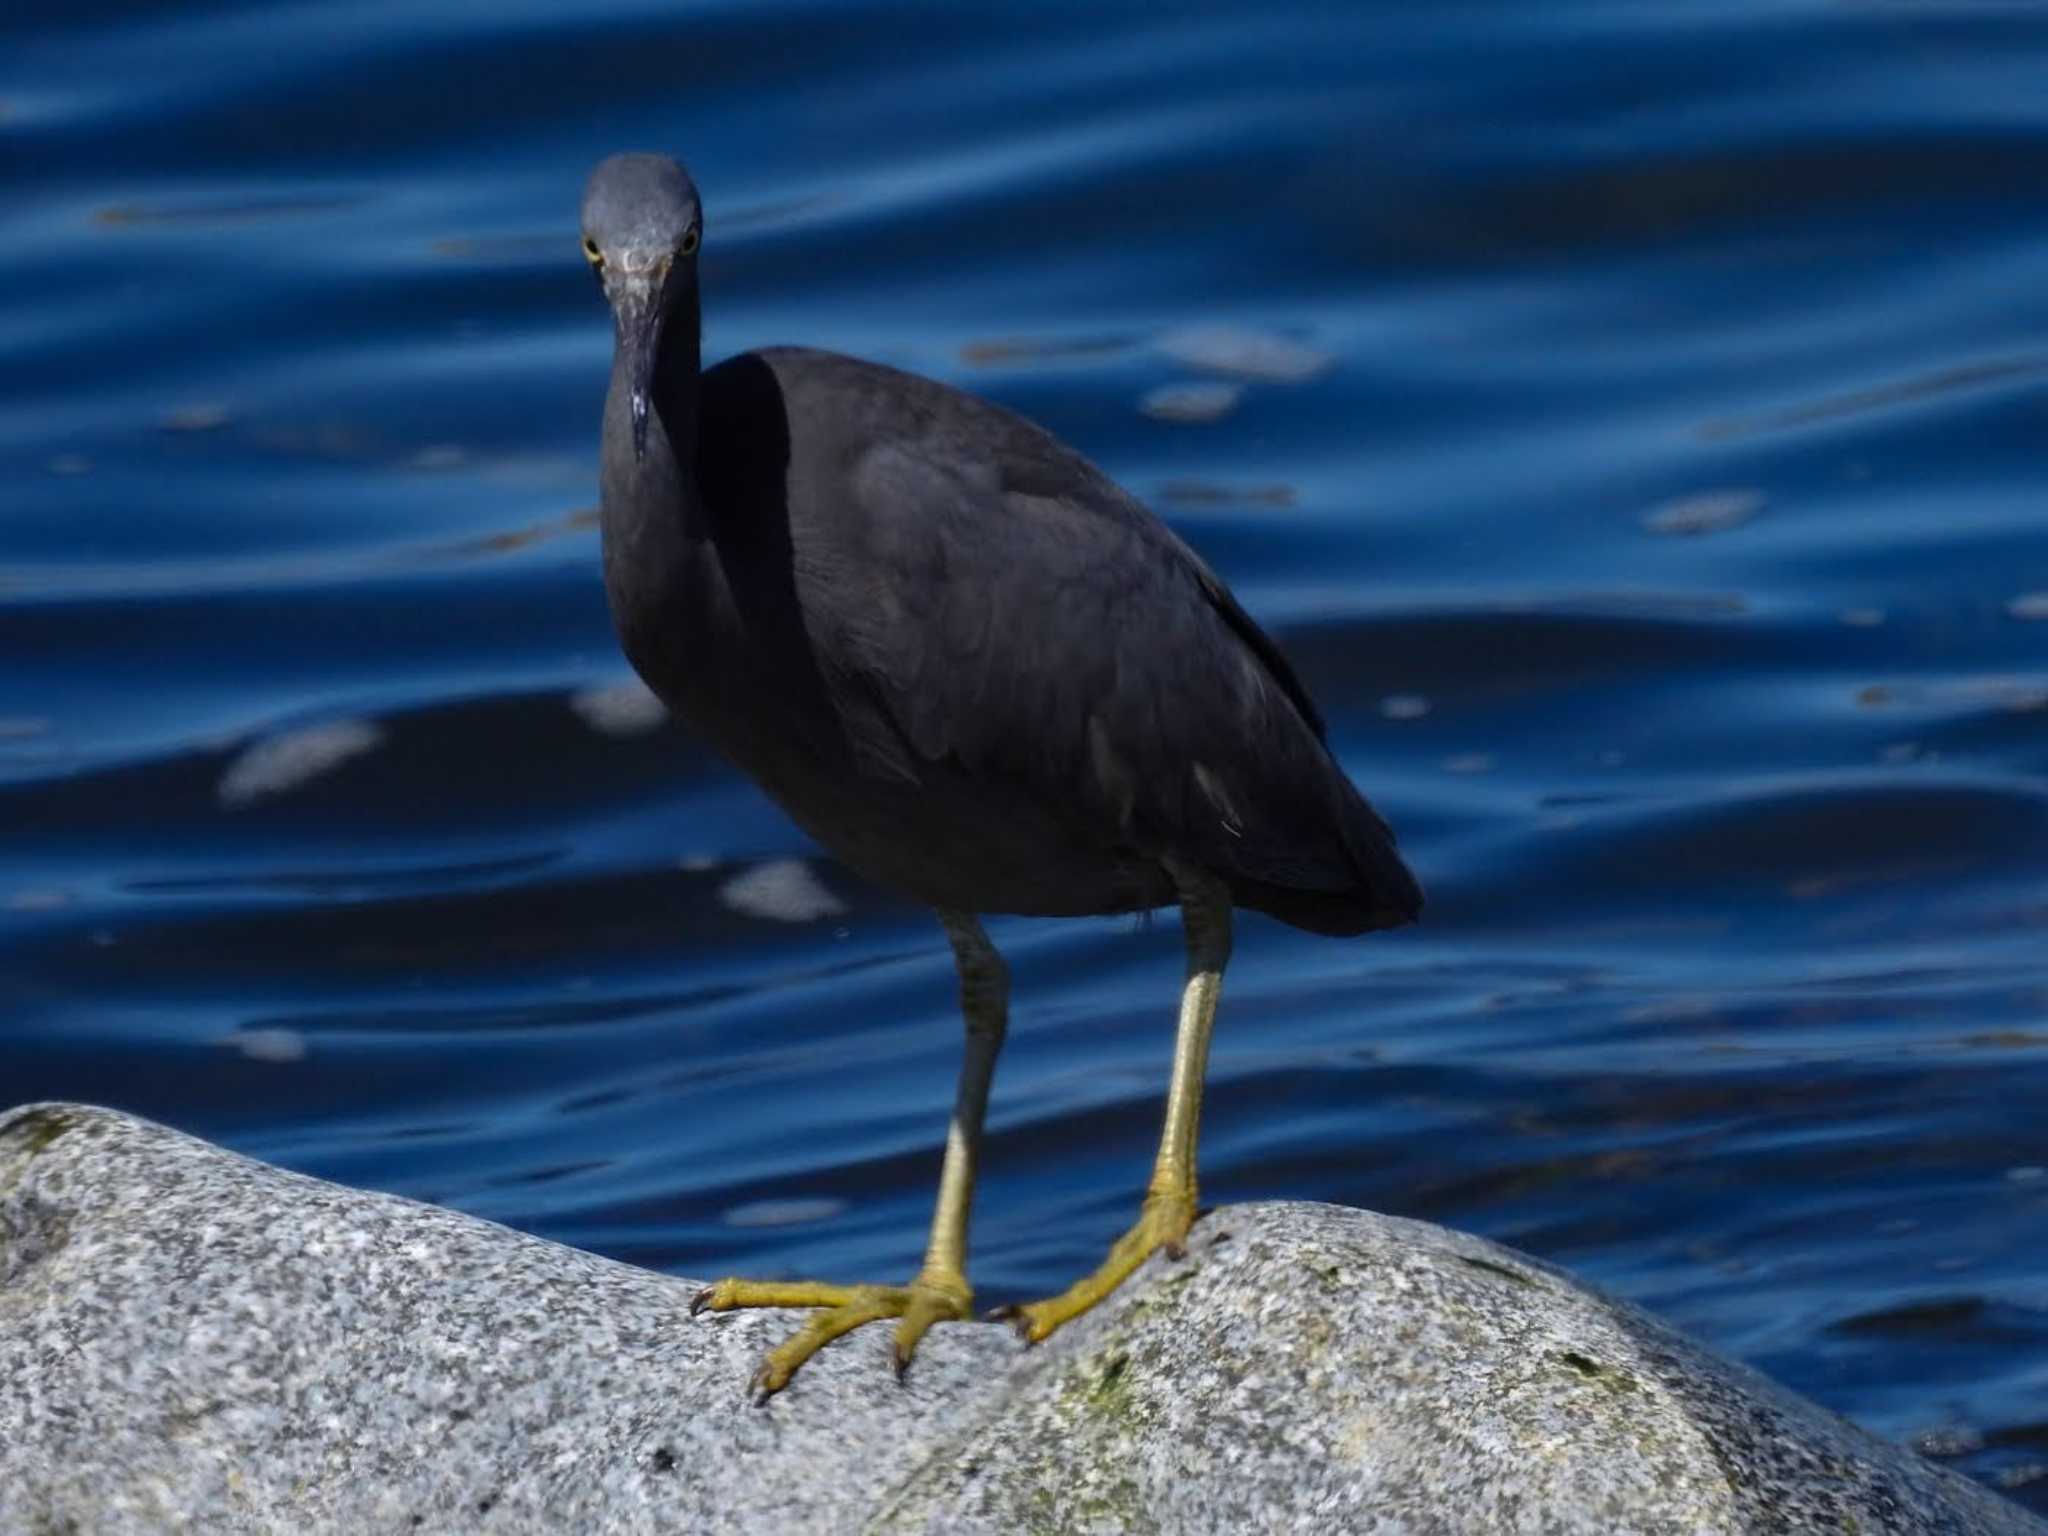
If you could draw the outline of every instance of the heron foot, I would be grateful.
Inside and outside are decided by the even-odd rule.
[[[1195,1192],[1191,1184],[1148,1192],[1138,1222],[1115,1242],[1103,1264],[1059,1295],[1026,1305],[1002,1308],[991,1314],[993,1319],[1010,1321],[1026,1343],[1038,1343],[1106,1298],[1155,1251],[1164,1250],[1173,1259],[1185,1258],[1185,1241],[1195,1219]]]
[[[889,1318],[899,1319],[892,1350],[893,1367],[901,1380],[920,1339],[935,1321],[969,1319],[973,1294],[962,1274],[925,1272],[905,1286],[860,1285],[846,1286],[815,1282],[764,1282],[727,1278],[698,1292],[691,1302],[690,1313],[731,1311],[743,1308],[790,1307],[819,1309],[801,1330],[767,1354],[748,1388],[759,1405],[786,1386],[800,1366],[827,1343],[868,1322]]]

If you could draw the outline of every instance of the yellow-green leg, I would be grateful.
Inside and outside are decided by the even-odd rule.
[[[798,1368],[824,1345],[869,1321],[898,1318],[892,1358],[900,1377],[921,1338],[934,1322],[969,1318],[973,1294],[965,1275],[967,1230],[988,1095],[1007,1024],[1008,976],[1006,965],[973,915],[942,912],[939,916],[953,949],[961,983],[961,1008],[967,1032],[963,1061],[941,1172],[939,1190],[925,1261],[908,1286],[836,1285],[814,1282],[759,1282],[727,1278],[699,1292],[690,1305],[692,1314],[750,1307],[804,1307],[821,1309],[800,1331],[768,1354],[752,1381],[752,1390],[762,1402],[786,1385]]]
[[[1115,1242],[1103,1264],[1056,1297],[1000,1311],[1026,1340],[1035,1343],[1102,1301],[1158,1248],[1180,1258],[1197,1209],[1196,1149],[1202,1091],[1221,981],[1231,948],[1231,904],[1227,887],[1204,870],[1170,865],[1179,889],[1187,951],[1187,974],[1181,1002],[1171,1078],[1160,1145],[1137,1223]]]

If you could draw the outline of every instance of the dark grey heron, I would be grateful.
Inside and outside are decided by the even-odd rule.
[[[804,1328],[768,1355],[753,1384],[765,1398],[823,1344],[872,1319],[899,1318],[893,1354],[899,1373],[932,1323],[971,1315],[965,1241],[986,1102],[1007,1019],[1008,972],[976,914],[1095,915],[1180,905],[1188,959],[1162,1137],[1140,1216],[1099,1267],[1060,1295],[1009,1311],[1032,1342],[1098,1303],[1157,1249],[1178,1252],[1196,1216],[1196,1139],[1204,1072],[1235,905],[1320,934],[1353,935],[1414,920],[1423,899],[1386,826],[1329,754],[1320,715],[1286,658],[1186,543],[1079,454],[1013,412],[938,382],[838,354],[793,347],[747,352],[700,368],[700,198],[687,172],[667,156],[627,153],[599,164],[582,198],[582,245],[617,322],[601,447],[602,568],[623,651],[668,709],[756,780],[801,828],[857,872],[933,905],[956,958],[967,1042],[925,1261],[907,1286],[719,1280],[691,1309],[818,1308]]]

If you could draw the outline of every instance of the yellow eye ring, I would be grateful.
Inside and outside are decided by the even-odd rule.
[[[604,260],[603,255],[595,241],[586,235],[582,241],[582,250],[585,257],[593,266],[602,267]]]
[[[679,253],[685,257],[693,256],[698,250],[700,243],[700,232],[698,228],[693,227],[685,233],[679,245]]]

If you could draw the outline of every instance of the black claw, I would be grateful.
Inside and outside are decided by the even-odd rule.
[[[1005,1305],[991,1310],[984,1314],[984,1321],[1009,1323],[1014,1331],[1028,1348],[1033,1344],[1029,1329],[1029,1322],[1022,1307],[1015,1305]]]
[[[899,1385],[903,1385],[911,1359],[898,1348],[892,1346],[892,1363],[895,1377]]]
[[[1182,1242],[1175,1240],[1162,1244],[1162,1250],[1171,1262],[1178,1263],[1184,1261],[1188,1255],[1188,1250]]]
[[[693,1297],[689,1305],[689,1315],[694,1318],[700,1314],[709,1303],[714,1291],[715,1287],[705,1287],[697,1292]]]
[[[1210,1239],[1210,1247],[1213,1248],[1228,1243],[1232,1240],[1232,1234],[1226,1231],[1220,1231],[1213,1234]]]

